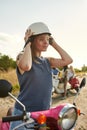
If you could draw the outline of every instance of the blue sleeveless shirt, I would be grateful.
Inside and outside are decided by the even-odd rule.
[[[19,100],[26,106],[26,110],[30,112],[35,111],[45,110],[49,109],[50,105],[52,89],[52,77],[51,68],[49,62],[46,58],[36,58],[36,60],[40,63],[34,62],[32,63],[32,67],[30,71],[25,71],[23,75],[21,75],[17,67],[17,74],[19,82],[20,88],[20,92],[18,96],[18,100]],[[16,101],[15,107],[18,109],[22,110],[22,108]]]

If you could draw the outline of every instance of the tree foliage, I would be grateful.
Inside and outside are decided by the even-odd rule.
[[[83,72],[87,72],[87,66],[83,65],[82,70]]]
[[[8,57],[10,56],[0,54],[0,70],[4,71],[2,70],[8,71],[9,68],[16,68],[16,61],[15,61],[11,58]]]

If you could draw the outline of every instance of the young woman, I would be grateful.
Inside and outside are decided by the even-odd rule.
[[[37,111],[46,110],[50,108],[51,95],[52,87],[52,77],[51,68],[56,67],[54,68],[61,67],[62,67],[71,63],[72,63],[72,59],[66,51],[60,47],[52,37],[50,32],[48,28],[45,24],[41,22],[37,22],[30,25],[26,31],[24,39],[25,39],[25,44],[24,49],[17,57],[17,74],[20,86],[20,92],[18,98],[26,107],[26,110],[30,112],[35,111]],[[60,55],[60,58],[53,58],[53,53],[51,57],[44,58],[41,54],[43,51],[47,51],[47,49],[50,44]],[[14,109],[14,114],[20,114],[22,110],[21,106],[16,102]],[[15,126],[20,122],[13,122],[10,130]],[[47,128],[39,128],[44,130]],[[24,127],[23,130],[25,130]]]

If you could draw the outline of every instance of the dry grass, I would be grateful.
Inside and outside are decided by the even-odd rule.
[[[10,108],[8,107],[13,107],[15,101],[11,98],[9,97],[5,97],[7,98],[0,98],[0,117],[5,116],[7,112],[7,110]],[[13,86],[17,85],[18,83],[16,72],[16,70],[14,69],[10,69],[12,70],[7,71],[9,72],[3,71],[4,72],[0,71],[0,79],[4,79],[9,81]]]
[[[9,81],[12,85],[14,85],[18,84],[17,75],[16,74],[16,70],[14,69],[10,69],[12,70],[7,71],[9,72],[3,71],[4,72],[0,71],[0,79],[5,79]]]

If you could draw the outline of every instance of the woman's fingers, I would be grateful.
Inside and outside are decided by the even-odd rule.
[[[25,33],[25,38],[24,36],[25,43],[28,39],[28,38],[34,34],[34,32],[32,32],[30,28],[29,30],[27,29]]]

